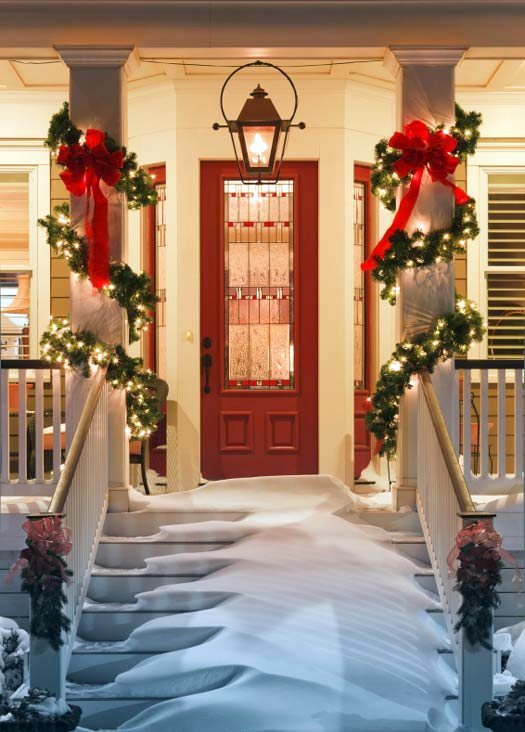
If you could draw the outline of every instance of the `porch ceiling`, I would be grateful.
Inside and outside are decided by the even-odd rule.
[[[294,77],[326,79],[349,79],[391,88],[394,83],[393,77],[383,61],[386,51],[385,47],[351,48],[333,50],[324,48],[310,49],[237,48],[219,49],[160,49],[145,47],[137,49],[136,62],[129,77],[131,86],[139,85],[165,77],[178,79],[213,78],[224,77],[233,68],[252,59],[266,59],[289,70]],[[525,91],[525,48],[494,48],[470,48],[457,67],[456,82],[459,91]],[[66,90],[68,83],[68,69],[53,49],[0,49],[0,90]],[[252,72],[261,76],[261,69]]]

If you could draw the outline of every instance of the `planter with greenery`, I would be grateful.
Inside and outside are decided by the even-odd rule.
[[[482,720],[483,726],[495,732],[523,732],[525,729],[525,681],[518,681],[514,685],[511,690],[503,699],[485,703],[482,708]]]
[[[81,709],[77,706],[69,706],[65,702],[56,700],[48,691],[34,688],[30,690],[26,696],[15,699],[4,693],[0,696],[0,732],[69,732],[76,729],[79,723],[81,715]]]

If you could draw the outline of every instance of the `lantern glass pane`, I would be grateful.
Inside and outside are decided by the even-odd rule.
[[[252,169],[266,169],[272,164],[271,157],[274,146],[274,136],[278,133],[275,126],[252,126],[245,125],[243,128],[248,159],[248,167]]]

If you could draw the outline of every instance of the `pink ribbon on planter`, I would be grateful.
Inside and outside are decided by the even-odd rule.
[[[20,556],[10,569],[6,577],[6,582],[11,581],[20,570],[27,566],[31,566],[40,574],[45,575],[57,570],[63,581],[69,583],[70,579],[66,573],[66,569],[63,564],[58,558],[65,556],[71,552],[72,548],[71,538],[72,534],[71,529],[62,526],[62,520],[60,516],[45,516],[36,520],[27,520],[21,526],[27,534],[27,548],[21,551]]]
[[[494,528],[491,519],[484,519],[472,523],[460,530],[457,535],[455,544],[449,553],[447,559],[447,563],[449,570],[449,575],[455,572],[454,562],[458,559],[462,549],[471,544],[478,546],[489,551],[495,551],[499,557],[515,568],[514,581],[521,592],[523,582],[522,573],[520,570],[517,559],[509,552],[502,547],[503,538]]]

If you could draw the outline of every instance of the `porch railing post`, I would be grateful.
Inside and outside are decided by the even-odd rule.
[[[389,65],[397,79],[398,93],[398,129],[415,120],[420,120],[431,127],[438,124],[453,125],[455,118],[455,89],[454,76],[455,68],[466,48],[390,48]],[[398,281],[399,289],[397,313],[397,340],[410,337],[422,329],[427,329],[431,321],[454,308],[454,278],[453,263],[443,263],[427,267],[404,271]],[[396,479],[394,495],[397,506],[410,504],[414,506],[417,482],[417,385],[401,398],[397,452]],[[416,207],[406,227],[409,232],[419,229],[426,231],[450,226],[454,209],[453,197],[447,187],[430,183],[424,178]],[[454,441],[456,399],[454,398],[455,378],[451,363],[436,367],[435,387],[448,428]]]
[[[494,651],[478,645],[472,646],[462,629],[459,640],[459,667],[458,671],[459,693],[459,720],[462,728],[469,732],[485,732],[486,728],[481,724],[481,709],[484,702],[491,701],[493,697]],[[475,514],[468,516],[461,516],[464,527],[476,520]],[[483,514],[483,518],[494,518],[496,515]]]

